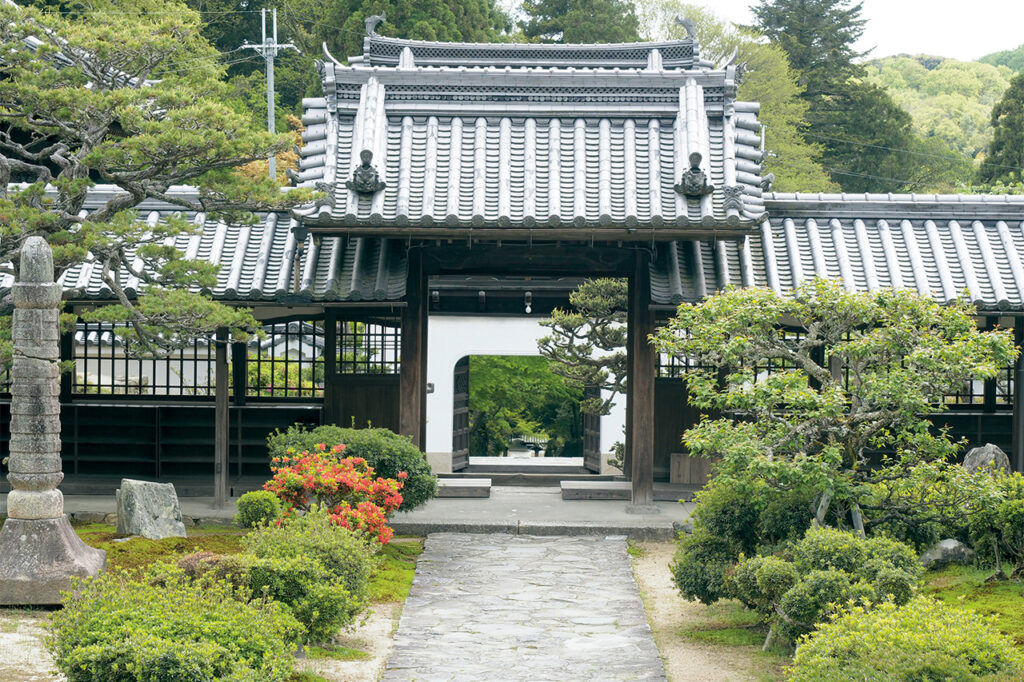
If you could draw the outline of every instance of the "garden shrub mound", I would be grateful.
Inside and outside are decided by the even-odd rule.
[[[728,577],[727,585],[732,595],[763,614],[775,632],[791,640],[809,632],[842,605],[851,602],[878,604],[887,601],[904,604],[913,597],[915,587],[923,571],[916,554],[910,546],[882,537],[864,539],[854,533],[828,528],[813,528],[783,556],[758,556],[740,561]]]
[[[968,610],[949,606],[925,597],[917,597],[902,607],[888,601],[873,608],[857,606],[838,615],[802,640],[789,673],[791,682],[855,682],[872,682],[914,680],[924,681],[952,680],[963,682],[984,679],[1021,679],[1024,674],[1024,657],[1016,651],[1008,638],[994,631],[984,619]]]
[[[236,502],[237,513],[235,517],[236,524],[244,528],[253,528],[271,523],[280,517],[282,513],[281,502],[273,492],[263,490],[244,493]]]
[[[82,584],[79,590],[66,598],[64,609],[54,614],[47,644],[59,670],[72,682],[164,682],[228,680],[284,681],[292,674],[293,649],[300,640],[302,628],[286,608],[276,602],[246,601],[228,584],[211,581],[200,583],[183,579],[154,581],[150,578],[134,577],[119,571],[110,571]]]
[[[406,512],[423,504],[437,494],[437,478],[432,473],[425,457],[408,438],[383,428],[357,429],[326,425],[311,429],[295,424],[284,431],[277,430],[267,438],[270,459],[286,457],[290,453],[315,452],[317,444],[325,444],[328,453],[334,445],[342,444],[346,446],[342,457],[362,457],[380,478],[398,479],[400,471],[408,474],[402,491],[403,501],[399,509]]]

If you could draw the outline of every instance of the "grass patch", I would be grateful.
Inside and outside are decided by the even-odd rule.
[[[407,597],[413,580],[417,558],[423,551],[423,540],[419,538],[395,538],[380,551],[381,564],[371,577],[370,584],[370,598],[373,603],[403,602]]]
[[[187,530],[189,538],[167,538],[160,540],[151,540],[139,537],[116,543],[116,539],[127,537],[116,533],[115,527],[105,524],[91,523],[86,524],[73,524],[75,531],[87,545],[107,552],[107,568],[117,567],[132,570],[142,569],[159,560],[169,560],[198,551],[206,551],[222,554],[236,554],[242,551],[241,538],[246,534],[245,530],[227,526],[198,526]]]
[[[309,646],[304,649],[307,657],[314,660],[321,659],[329,659],[343,661],[347,661],[364,660],[372,658],[371,654],[365,652],[357,649],[338,645],[325,647],[313,646]]]
[[[1024,582],[1008,580],[985,583],[986,578],[993,574],[995,570],[966,566],[950,566],[927,574],[922,592],[952,605],[964,607],[983,615],[995,617],[998,630],[1012,639],[1018,648],[1024,649]]]
[[[679,630],[679,635],[688,640],[724,646],[754,646],[762,644],[766,635],[759,614],[732,600],[724,600],[706,607],[706,617],[698,624],[686,626]]]
[[[627,553],[630,557],[637,558],[642,558],[645,554],[645,550],[642,546],[637,545],[630,541],[627,547]]]

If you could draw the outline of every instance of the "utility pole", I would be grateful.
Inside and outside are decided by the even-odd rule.
[[[281,50],[290,48],[299,51],[292,43],[278,44],[277,39],[277,25],[276,8],[271,10],[272,16],[272,31],[268,36],[267,23],[267,9],[261,9],[262,24],[262,44],[254,45],[247,42],[242,46],[253,49],[265,58],[267,89],[267,118],[268,132],[275,133],[275,107],[274,66],[275,59]],[[276,180],[276,159],[272,154],[269,158],[269,176],[271,180]]]

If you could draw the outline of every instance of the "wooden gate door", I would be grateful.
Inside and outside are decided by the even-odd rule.
[[[370,426],[399,432],[399,396],[400,390],[399,375],[373,375],[337,374],[329,378],[331,385],[325,407],[325,421],[343,427],[364,428]]]
[[[589,472],[601,474],[601,450],[600,415],[583,413],[582,417],[583,425],[583,444],[584,466]],[[589,388],[585,392],[585,399],[600,398],[600,389]]]
[[[469,463],[469,437],[470,433],[469,418],[469,357],[464,357],[457,362],[454,372],[453,436],[452,449],[452,471],[459,471],[466,468]]]

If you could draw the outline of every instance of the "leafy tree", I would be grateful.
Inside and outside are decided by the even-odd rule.
[[[1024,44],[1014,49],[996,52],[982,57],[977,61],[984,63],[999,66],[1006,66],[1017,72],[1024,72]]]
[[[538,341],[538,351],[549,362],[551,371],[563,378],[567,385],[581,391],[601,389],[606,397],[589,397],[583,401],[582,408],[587,414],[607,415],[614,404],[615,398],[624,391],[627,371],[626,336],[626,313],[628,302],[628,285],[626,279],[601,278],[586,281],[568,296],[573,310],[554,309],[550,317],[541,321],[541,325],[551,329],[551,333]]]
[[[186,258],[164,240],[196,231],[198,226],[176,217],[152,226],[139,219],[135,209],[143,200],[158,199],[182,208],[241,220],[246,211],[281,206],[304,198],[308,193],[298,191],[282,198],[279,187],[267,180],[246,180],[234,168],[284,149],[289,140],[251,129],[249,118],[224,103],[228,98],[218,53],[203,39],[198,15],[179,4],[144,0],[123,0],[115,4],[95,3],[89,13],[78,19],[0,4],[0,37],[6,53],[0,65],[0,106],[5,114],[0,134],[0,259],[6,272],[16,273],[19,246],[31,234],[45,237],[53,249],[58,274],[75,262],[89,262],[101,270],[118,303],[87,314],[86,319],[128,322],[125,337],[151,350],[227,326],[239,334],[259,328],[247,310],[230,308],[192,291],[215,283],[216,266]],[[95,208],[84,210],[88,190],[96,181],[114,185],[121,191]],[[125,266],[147,286],[137,299],[129,299],[117,273]],[[186,184],[199,188],[195,199],[169,192],[171,186]],[[46,41],[32,50],[26,42],[41,36]],[[9,188],[10,180],[31,183],[23,188]]]
[[[506,452],[511,437],[525,435],[534,436],[547,441],[547,455],[552,456],[579,456],[582,451],[582,424],[580,406],[582,391],[568,386],[552,372],[545,358],[533,356],[472,356],[469,369],[471,446],[473,452],[499,455]]]
[[[881,476],[903,478],[915,464],[947,459],[956,449],[943,434],[932,434],[926,415],[943,411],[946,397],[972,379],[991,379],[1017,355],[1008,330],[978,331],[972,307],[960,302],[945,307],[905,289],[853,294],[833,280],[813,280],[800,286],[787,298],[765,289],[734,289],[696,304],[681,304],[675,317],[656,335],[658,349],[682,357],[701,358],[702,369],[686,374],[690,402],[698,407],[730,416],[705,420],[684,434],[684,441],[693,454],[721,456],[720,471],[733,475],[753,475],[778,486],[810,485],[822,496],[817,516],[820,523],[831,505],[837,508],[836,524],[842,524],[847,511],[857,527],[866,491],[861,485]],[[867,466],[869,450],[898,453],[881,468]],[[870,515],[862,521],[865,528],[873,522]]]
[[[542,42],[587,43],[613,43],[632,42],[639,39],[639,27],[633,4],[627,0],[524,0],[521,9],[528,19],[519,23],[526,38]]]
[[[738,99],[761,103],[760,121],[766,126],[767,141],[771,154],[765,164],[765,171],[775,175],[774,189],[785,192],[808,191],[833,191],[837,188],[820,164],[821,144],[806,141],[804,135],[809,104],[802,98],[803,88],[797,81],[797,75],[789,65],[787,55],[779,46],[765,42],[754,32],[729,26],[709,9],[675,0],[662,0],[638,5],[645,39],[658,40],[684,37],[686,30],[675,21],[676,17],[685,17],[695,22],[702,57],[719,64],[737,48],[737,63],[745,64],[744,74],[738,89]]]
[[[984,182],[1024,183],[1024,73],[1015,76],[1002,98],[992,110],[991,122],[994,129],[993,138],[985,159],[980,168],[980,179]]]

